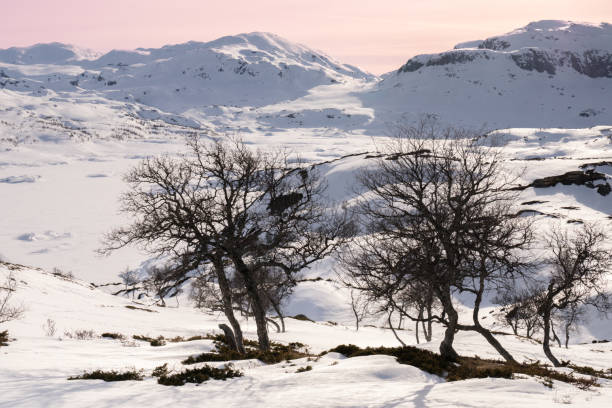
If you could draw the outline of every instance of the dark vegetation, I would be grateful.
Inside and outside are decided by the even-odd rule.
[[[129,381],[133,380],[138,381],[142,380],[144,377],[141,371],[132,370],[121,372],[113,370],[110,371],[97,370],[90,372],[85,372],[81,375],[69,377],[68,380],[103,380],[107,382],[120,381]]]
[[[122,334],[110,332],[104,332],[106,333],[102,333],[101,336],[103,338],[108,338],[116,340],[120,340],[125,338],[124,337]]]
[[[289,343],[288,345],[272,342],[269,350],[260,350],[258,342],[250,340],[244,340],[245,349],[245,353],[240,353],[230,346],[224,335],[218,335],[214,337],[215,351],[200,354],[195,356],[191,356],[181,362],[186,365],[204,362],[214,362],[253,359],[257,359],[265,363],[270,364],[278,363],[284,361],[301,358],[309,356],[304,344],[300,343]]]
[[[126,305],[125,307],[132,310],[139,310],[148,312],[153,313],[158,313],[155,311],[150,309],[138,307],[131,305]]]
[[[294,319],[304,321],[306,321],[315,322],[307,316],[303,314],[298,314],[294,316],[291,317]]]
[[[5,330],[0,332],[0,347],[4,346],[8,346],[9,338],[8,330]]]
[[[142,341],[149,342],[151,346],[155,347],[164,346],[166,343],[162,335],[157,338],[152,338],[147,336],[141,335],[133,335],[133,339]]]
[[[587,366],[580,366],[569,364],[566,366],[581,374],[596,377],[612,380],[612,368],[605,370],[597,370],[591,367]]]
[[[203,339],[212,340],[217,340],[219,337],[219,335],[214,335],[208,334],[204,336],[194,336],[187,338],[181,336],[177,336],[172,338],[166,338],[163,336],[153,337],[142,335],[132,335],[133,339],[142,341],[149,342],[151,346],[157,347],[166,345],[168,341],[169,342],[173,343],[200,340],[205,340]],[[121,339],[124,336],[119,335]],[[109,333],[115,335],[117,334]],[[110,337],[109,335],[105,337]]]
[[[538,361],[527,364],[521,364],[494,360],[482,359],[478,357],[460,357],[457,362],[451,362],[436,353],[410,346],[392,348],[386,347],[368,348],[364,349],[354,345],[340,345],[328,351],[341,353],[347,357],[355,357],[373,355],[388,355],[396,357],[398,363],[411,365],[429,373],[444,377],[448,381],[456,381],[474,378],[485,378],[489,377],[504,378],[515,378],[516,374],[521,374],[551,380],[555,380],[573,384],[582,389],[587,389],[593,386],[598,386],[596,378],[587,379],[549,369]],[[607,378],[600,372],[587,367],[569,366],[577,372],[595,377]]]
[[[221,368],[217,368],[206,365],[204,367],[192,369],[187,369],[179,373],[160,375],[158,379],[158,384],[169,386],[181,386],[190,383],[200,384],[211,379],[218,380],[225,380],[231,378],[241,377],[243,374],[238,370],[236,370],[228,366]]]

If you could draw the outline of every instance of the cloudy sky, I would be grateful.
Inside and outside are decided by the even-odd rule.
[[[191,0],[0,0],[1,19],[0,32],[0,48],[55,41],[69,43],[101,51],[119,48],[155,47],[192,40],[207,41],[226,35],[256,31],[268,31],[322,51],[344,62],[353,64],[377,74],[396,69],[410,57],[422,53],[445,51],[459,42],[484,38],[507,32],[536,20],[549,19],[612,23],[612,0],[343,0],[231,0],[227,1]]]

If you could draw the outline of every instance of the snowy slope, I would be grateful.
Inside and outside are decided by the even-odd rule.
[[[368,106],[377,104],[395,118],[402,114],[436,113],[446,122],[477,126],[485,125],[489,128],[524,127],[583,127],[612,123],[612,106],[609,101],[612,90],[612,25],[604,23],[597,25],[545,20],[533,23],[507,34],[487,39],[459,44],[452,50],[437,54],[418,55],[410,59],[396,72],[385,76],[376,89],[365,98]],[[397,107],[403,103],[402,112],[397,112]]]
[[[460,405],[467,407],[525,407],[530,406],[547,407],[570,401],[578,406],[607,407],[612,397],[612,381],[601,380],[601,386],[592,391],[582,391],[571,385],[555,381],[552,389],[542,384],[541,380],[527,377],[511,380],[496,378],[449,382],[408,365],[400,365],[391,356],[371,356],[346,359],[335,352],[315,360],[302,359],[267,366],[256,360],[236,361],[234,366],[244,372],[244,377],[223,381],[209,381],[199,386],[167,387],[159,385],[150,375],[154,367],[167,363],[170,369],[183,370],[180,361],[191,355],[212,350],[211,340],[170,343],[160,347],[151,347],[148,343],[129,339],[133,334],[168,337],[201,335],[215,331],[217,324],[224,320],[219,316],[200,312],[185,306],[164,308],[137,303],[105,293],[81,281],[64,279],[37,269],[0,263],[0,280],[10,273],[19,281],[14,301],[27,307],[24,318],[5,325],[15,340],[0,349],[0,408],[14,408],[95,406],[100,407],[165,407],[169,405],[182,408],[201,404],[204,398],[208,407],[294,407],[443,407]],[[388,329],[366,326],[357,332],[352,327],[287,319],[287,334],[271,333],[273,340],[283,342],[298,341],[308,344],[313,352],[319,352],[341,343],[353,343],[361,346],[396,345],[396,341]],[[577,364],[588,364],[598,368],[609,368],[612,362],[609,344],[572,345],[569,349],[553,348],[556,354]],[[147,378],[141,382],[67,381],[67,377],[94,370],[123,370],[132,368],[143,371]],[[462,354],[496,358],[494,350],[477,334],[459,333],[456,342],[457,351]],[[519,360],[541,359],[542,353],[539,344],[504,335],[501,340]],[[442,330],[436,327],[433,341],[419,345],[425,349],[436,350]],[[254,322],[241,321],[247,338],[255,338]],[[126,337],[124,341],[99,338],[102,332],[120,333]],[[69,336],[80,330],[93,331],[93,337],[79,340]],[[408,344],[413,344],[412,330],[406,329],[399,332]],[[44,326],[49,318],[55,322],[55,333],[49,333]],[[312,371],[296,373],[297,368],[312,366]]]
[[[504,35],[459,44],[455,49],[439,54],[419,55],[411,58],[400,68],[379,78],[301,45],[295,44],[269,33],[252,33],[225,37],[209,42],[191,42],[154,49],[115,50],[101,56],[72,46],[56,43],[0,50],[0,141],[35,140],[39,132],[33,124],[48,121],[71,121],[73,109],[88,120],[75,125],[91,133],[91,138],[109,138],[112,133],[122,133],[124,138],[138,138],[155,124],[134,136],[127,132],[113,132],[116,126],[132,128],[134,120],[155,121],[197,129],[208,129],[221,133],[246,133],[284,136],[296,130],[312,136],[341,136],[346,133],[379,136],[387,132],[389,123],[414,120],[425,114],[437,114],[443,122],[479,128],[548,127],[582,128],[612,123],[610,100],[612,76],[612,26],[546,20],[533,23]],[[28,138],[14,138],[15,129],[34,136]],[[78,141],[88,137],[73,137]]]
[[[362,72],[358,68],[341,64],[325,55],[301,45],[291,43],[275,35],[267,33],[252,33],[225,37],[207,43],[195,42],[165,46],[158,49],[140,49],[133,51],[112,51],[95,59],[84,59],[66,44],[43,44],[24,49],[11,49],[0,51],[0,69],[5,77],[5,88],[16,90],[32,89],[36,87],[66,92],[93,93],[108,99],[140,103],[176,113],[195,107],[213,105],[258,106],[301,96],[315,86],[343,81],[348,78],[373,79],[372,75]],[[32,71],[31,66],[46,64],[46,70]]]

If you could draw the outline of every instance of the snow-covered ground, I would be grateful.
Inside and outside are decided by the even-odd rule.
[[[245,373],[244,377],[223,381],[208,381],[198,386],[168,387],[160,385],[150,376],[152,368],[167,363],[170,369],[183,370],[180,360],[211,349],[213,343],[208,340],[173,343],[154,348],[145,342],[95,338],[84,340],[71,339],[65,333],[91,329],[98,335],[104,332],[120,333],[129,338],[133,334],[170,337],[179,336],[188,337],[213,332],[223,317],[200,312],[190,307],[159,307],[132,303],[127,299],[110,295],[81,281],[69,281],[39,270],[19,267],[12,271],[19,284],[14,301],[27,307],[25,318],[5,325],[16,341],[0,349],[0,407],[13,408],[94,406],[99,407],[175,406],[188,407],[203,403],[212,407],[303,407],[492,407],[555,406],[563,402],[578,406],[608,407],[612,398],[612,381],[601,380],[601,386],[586,392],[566,383],[555,382],[551,390],[535,378],[512,379],[475,379],[450,383],[411,366],[397,364],[390,356],[371,356],[346,359],[334,352],[314,361],[303,359],[267,366],[255,360],[237,361],[234,365]],[[343,343],[351,343],[363,346],[396,346],[397,342],[389,330],[375,327],[361,327],[358,332],[351,326],[321,322],[306,322],[288,318],[286,334],[272,333],[272,339],[282,342],[299,341],[307,344],[316,353]],[[602,369],[612,367],[612,347],[610,343],[596,344],[574,344],[568,349],[552,348],[560,358]],[[123,370],[132,368],[145,370],[146,380],[108,383],[98,380],[67,381],[67,377],[98,369]],[[497,358],[495,351],[478,335],[460,333],[456,341],[457,350],[461,355]],[[541,345],[511,336],[502,336],[501,341],[520,361],[542,359]],[[420,346],[436,351],[442,329],[436,327],[433,341]],[[255,338],[255,327],[252,321],[243,321],[246,337]],[[408,344],[414,344],[414,334],[409,329],[398,331]],[[48,318],[55,322],[56,332],[50,336],[44,326]],[[9,272],[7,265],[0,265],[0,279]],[[308,365],[313,368],[301,374],[295,371]],[[127,309],[128,304],[153,311]]]
[[[578,406],[609,406],[612,396],[612,382],[602,381],[602,386],[587,392],[559,382],[551,390],[533,378],[516,380],[482,379],[449,383],[412,367],[397,364],[392,357],[376,356],[345,359],[333,354],[314,362],[300,360],[266,367],[255,361],[235,362],[246,376],[224,382],[210,381],[199,386],[163,387],[150,377],[141,382],[107,383],[100,381],[66,381],[68,376],[95,369],[144,369],[146,374],[162,363],[181,370],[180,359],[211,349],[212,342],[203,340],[152,347],[141,341],[136,348],[108,339],[74,340],[63,333],[84,330],[153,336],[193,336],[215,331],[224,317],[194,310],[183,296],[179,308],[171,298],[166,308],[135,304],[155,312],[127,309],[131,301],[87,284],[118,281],[117,274],[127,266],[136,267],[147,258],[135,249],[127,249],[105,258],[94,254],[104,231],[125,221],[117,212],[117,196],[125,188],[120,176],[145,155],[180,152],[185,148],[180,138],[153,140],[42,143],[18,146],[0,153],[0,207],[4,215],[1,239],[4,258],[19,263],[43,266],[47,271],[25,268],[12,271],[19,283],[14,302],[26,306],[25,318],[5,325],[17,340],[1,350],[0,407],[70,407],[85,404],[96,406],[192,406],[204,397],[210,406],[328,406],[421,407],[444,406],[550,406],[570,402]],[[612,158],[609,126],[586,129],[509,129],[490,134],[484,143],[503,144],[507,167],[513,171],[522,171],[521,184],[529,184],[535,179],[577,170],[584,164],[601,162]],[[283,342],[298,341],[309,345],[314,353],[345,343],[394,346],[398,344],[389,330],[376,327],[354,329],[347,292],[332,282],[323,281],[301,283],[285,308],[288,315],[304,313],[318,322],[314,323],[288,319],[287,334],[272,333],[272,339]],[[370,162],[366,155],[342,156],[377,149],[385,139],[320,137],[293,139],[258,137],[245,139],[255,147],[270,148],[291,144],[305,159],[318,162],[339,159],[319,167],[334,200],[351,199],[355,171]],[[528,188],[522,192],[520,208],[532,210],[540,231],[578,219],[612,226],[612,200],[585,186],[559,186],[547,188]],[[612,339],[612,325],[595,314],[574,336],[569,349],[553,348],[559,358],[601,369],[612,368],[612,349],[609,343],[591,344],[591,339]],[[459,332],[455,346],[461,355],[497,358],[495,351],[477,334]],[[504,336],[500,340],[520,361],[545,360],[540,345],[511,336]],[[330,260],[319,263],[305,273],[306,277],[335,278],[334,265]],[[70,282],[48,273],[53,266],[73,273],[84,281]],[[436,352],[442,328],[437,327],[432,342],[420,346]],[[57,322],[54,336],[46,336],[43,326],[49,318]],[[405,342],[414,345],[414,334],[410,328],[399,332]],[[255,327],[252,321],[243,322],[248,337],[256,338]],[[612,176],[610,165],[596,165],[596,170]],[[311,364],[312,371],[296,373],[296,369]],[[489,304],[481,312],[486,317],[495,307]],[[459,306],[463,316],[469,317],[469,306]],[[0,279],[9,271],[0,266]]]

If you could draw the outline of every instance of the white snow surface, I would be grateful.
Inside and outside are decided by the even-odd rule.
[[[255,360],[237,361],[233,364],[244,373],[244,377],[223,381],[208,381],[198,386],[168,387],[160,385],[150,375],[153,368],[167,362],[169,369],[180,371],[186,368],[179,362],[189,356],[212,350],[213,344],[208,340],[173,343],[153,348],[147,343],[128,339],[134,334],[171,337],[180,336],[186,337],[214,332],[223,318],[183,306],[162,308],[138,303],[108,294],[81,281],[65,279],[37,269],[0,264],[0,279],[12,272],[19,284],[14,301],[23,303],[27,308],[25,318],[5,325],[15,340],[0,349],[0,407],[108,407],[165,406],[188,407],[203,403],[212,407],[442,407],[454,406],[477,407],[524,407],[528,406],[551,407],[565,401],[581,406],[608,407],[612,397],[612,381],[601,380],[601,386],[589,391],[582,391],[571,385],[555,381],[552,390],[536,379],[527,377],[512,380],[488,378],[449,382],[411,366],[398,364],[393,357],[380,355],[346,359],[341,354],[331,353],[313,361],[302,359],[267,366]],[[320,352],[341,343],[394,346],[396,342],[389,330],[375,327],[362,327],[356,332],[353,327],[322,322],[306,322],[287,318],[287,333],[272,333],[272,339],[282,342],[299,341],[308,344],[313,352]],[[586,344],[572,345],[569,349],[552,348],[559,357],[599,368],[612,366],[610,344]],[[143,371],[146,380],[108,383],[98,380],[67,381],[67,377],[98,369],[123,370],[133,368]],[[494,350],[477,334],[459,333],[455,346],[460,354],[497,358]],[[519,360],[541,359],[541,349],[537,343],[505,335],[501,340]],[[92,330],[96,336],[104,332],[122,333],[128,340],[124,341],[98,338],[79,340],[70,338],[67,334],[80,330]],[[442,328],[436,328],[433,342],[419,345],[425,349],[436,350]],[[242,321],[247,337],[255,338],[253,321]],[[56,333],[48,336],[44,327],[48,318],[56,323]],[[408,344],[414,344],[411,329],[398,331]],[[312,371],[296,373],[297,368],[312,366]],[[126,305],[151,310],[128,309]]]

